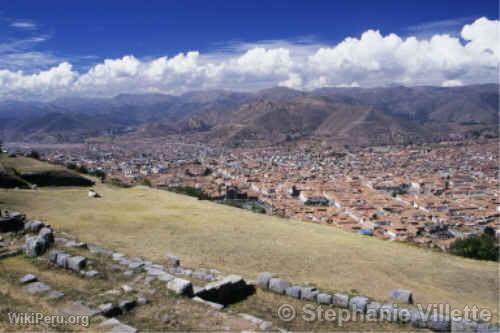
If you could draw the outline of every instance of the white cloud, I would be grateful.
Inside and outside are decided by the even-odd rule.
[[[452,87],[463,86],[463,82],[460,80],[449,80],[442,82],[441,86],[444,87]]]
[[[17,21],[13,21],[10,25],[11,27],[19,29],[30,29],[28,30],[36,29],[37,27],[37,26],[34,22],[27,20],[15,20]]]
[[[83,73],[76,73],[66,61],[52,68],[33,74],[7,68],[0,71],[0,98],[43,98],[48,99],[62,95],[75,94],[86,96],[110,96],[120,93],[160,92],[177,94],[190,90],[218,88],[236,90],[253,90],[277,85],[300,89],[313,89],[328,86],[359,86],[364,87],[394,84],[453,86],[472,83],[497,82],[497,67],[500,62],[500,48],[499,37],[500,21],[481,18],[462,27],[461,38],[439,33],[428,38],[402,37],[395,34],[384,35],[375,30],[367,30],[359,38],[349,37],[335,45],[327,45],[301,42],[271,41],[230,47],[223,51],[203,54],[196,51],[181,53],[172,57],[165,56],[150,60],[142,60],[130,55],[117,59],[107,59]],[[5,68],[4,64],[0,60],[0,68]],[[12,45],[3,43],[5,48]]]

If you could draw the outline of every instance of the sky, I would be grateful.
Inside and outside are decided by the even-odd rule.
[[[500,23],[498,19],[498,1],[453,1],[359,1],[281,1],[189,1],[93,1],[12,1],[0,0],[0,99],[50,99],[62,96],[111,96],[121,93],[164,93],[179,94],[189,90],[218,89],[249,91],[277,86],[308,90],[330,86],[366,87],[396,85],[420,85],[453,86],[498,81],[498,65],[500,61]]]

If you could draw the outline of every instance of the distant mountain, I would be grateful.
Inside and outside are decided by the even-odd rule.
[[[487,84],[451,88],[431,87],[345,88],[324,88],[309,92],[298,91],[281,87],[267,89],[253,93],[232,92],[220,90],[191,92],[178,96],[159,94],[124,94],[111,98],[61,98],[50,102],[0,101],[0,130],[5,141],[17,140],[44,142],[76,142],[100,135],[131,135],[137,137],[160,137],[172,134],[196,135],[210,141],[233,146],[261,143],[276,143],[314,137],[320,137],[333,142],[363,145],[420,142],[479,136],[497,136],[499,85]]]

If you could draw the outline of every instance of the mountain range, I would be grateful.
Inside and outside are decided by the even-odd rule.
[[[379,88],[324,88],[306,92],[280,87],[270,88],[253,93],[216,90],[190,92],[179,96],[160,94],[124,94],[109,98],[92,98],[70,97],[56,99],[50,102],[9,100],[0,102],[0,134],[3,141],[47,142],[81,142],[97,136],[160,137],[176,134],[194,137],[201,140],[231,146],[241,146],[299,140],[303,138],[317,138],[349,145],[402,144],[474,137],[498,137],[498,109],[499,87],[496,83],[458,87],[404,87],[400,86]]]

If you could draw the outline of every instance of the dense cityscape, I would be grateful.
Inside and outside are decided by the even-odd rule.
[[[42,158],[52,162],[81,167],[92,173],[98,170],[105,174],[105,181],[122,185],[143,184],[167,190],[191,189],[191,193],[210,199],[267,214],[336,226],[346,230],[384,239],[412,242],[423,246],[438,247],[445,251],[454,240],[481,234],[487,225],[499,231],[498,168],[498,147],[495,140],[449,142],[401,147],[335,148],[320,142],[311,141],[289,146],[274,146],[263,149],[228,149],[204,146],[200,143],[183,142],[178,137],[166,141],[144,140],[125,145],[111,142],[90,143],[77,145],[39,145],[34,147],[42,154]],[[12,144],[8,149],[28,152],[32,149],[27,146]]]

